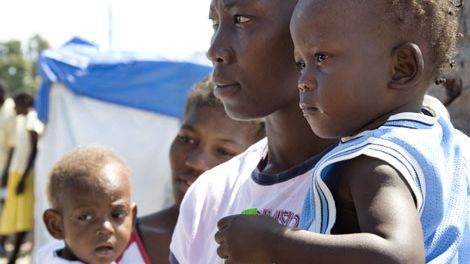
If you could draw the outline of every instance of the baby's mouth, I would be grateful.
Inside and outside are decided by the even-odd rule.
[[[115,253],[114,247],[110,245],[104,245],[102,246],[97,246],[99,247],[95,248],[95,252],[99,255],[103,257],[114,257]]]

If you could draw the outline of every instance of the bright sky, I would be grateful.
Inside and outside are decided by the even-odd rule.
[[[2,0],[0,11],[0,41],[18,39],[26,42],[32,36],[37,33],[49,42],[52,47],[58,47],[76,35],[97,44],[103,50],[108,50],[111,36],[111,48],[115,50],[135,51],[163,56],[170,59],[183,59],[191,57],[196,53],[204,53],[209,44],[212,28],[208,16],[210,0]],[[112,24],[112,34],[108,34]],[[112,13],[112,19],[109,19],[109,13]]]

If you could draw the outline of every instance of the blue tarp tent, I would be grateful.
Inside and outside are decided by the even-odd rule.
[[[77,95],[85,96],[108,102],[171,116],[180,117],[185,100],[184,96],[190,87],[204,76],[210,72],[210,67],[191,63],[168,61],[136,54],[120,52],[100,53],[97,47],[91,43],[78,38],[74,38],[59,49],[46,51],[41,54],[39,61],[39,71],[42,81],[36,103],[38,115],[43,122],[47,122],[48,112],[48,99],[52,83],[60,82]]]
[[[42,213],[48,206],[45,194],[48,173],[57,159],[65,152],[79,145],[96,144],[108,146],[114,150],[126,161],[132,173],[133,199],[138,203],[140,215],[160,209],[171,201],[170,170],[168,159],[168,148],[179,128],[179,119],[182,115],[185,99],[192,86],[202,79],[211,71],[210,67],[191,63],[170,61],[129,52],[110,52],[102,53],[94,44],[76,37],[60,48],[47,50],[40,55],[39,64],[39,71],[42,81],[36,100],[36,108],[39,117],[47,126],[41,138],[35,169],[36,175],[35,191],[36,195],[36,229],[35,240],[39,246],[51,239],[42,225]]]

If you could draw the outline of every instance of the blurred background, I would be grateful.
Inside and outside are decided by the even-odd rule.
[[[168,59],[190,61],[208,64],[204,54],[210,40],[212,29],[208,16],[209,0],[200,0],[196,1],[186,0],[132,0],[82,0],[78,1],[48,0],[35,1],[31,0],[2,0],[0,11],[0,77],[10,83],[9,88],[25,87],[31,89],[37,86],[37,82],[34,78],[34,62],[39,52],[49,47],[57,48],[73,37],[80,37],[96,44],[101,51],[114,50],[129,51],[157,55]]]
[[[178,130],[186,96],[191,87],[210,72],[210,64],[204,54],[209,44],[212,28],[208,15],[210,0],[150,0],[82,0],[78,1],[48,0],[3,0],[0,5],[0,79],[5,85],[8,99],[18,91],[27,90],[36,97],[35,109],[45,128],[39,138],[35,169],[35,211],[34,232],[29,232],[27,239],[22,245],[17,263],[31,263],[31,252],[51,239],[42,224],[42,212],[48,205],[44,194],[48,172],[56,160],[65,152],[79,145],[100,144],[112,148],[127,162],[133,174],[133,198],[139,205],[139,214],[143,215],[163,208],[171,203],[170,170],[168,160],[168,148]],[[12,253],[14,240],[12,235],[5,243],[6,252],[0,255],[0,263],[7,263],[6,257]]]

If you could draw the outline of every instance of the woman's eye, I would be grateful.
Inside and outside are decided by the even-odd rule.
[[[91,221],[93,219],[92,215],[88,214],[82,214],[77,218],[81,221]]]
[[[328,60],[328,55],[323,54],[319,53],[318,53],[316,54],[315,55],[315,59],[317,63],[319,63],[325,61],[327,58]]]
[[[251,19],[247,17],[240,15],[235,15],[234,18],[234,23],[237,24],[249,22]]]

